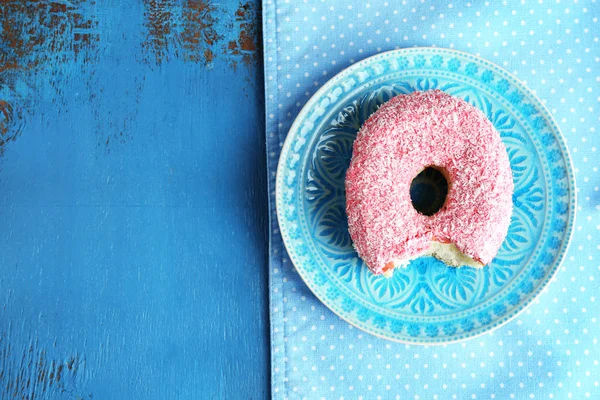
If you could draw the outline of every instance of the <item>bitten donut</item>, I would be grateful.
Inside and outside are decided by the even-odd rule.
[[[347,213],[350,234],[357,252],[373,273],[389,275],[395,267],[406,266],[410,260],[423,255],[431,255],[451,266],[467,266],[481,267],[492,261],[506,236],[512,213],[513,180],[508,156],[499,134],[481,111],[464,101],[438,90],[396,96],[380,107],[362,126],[354,143],[352,159],[345,180]],[[419,213],[413,206],[410,195],[410,186],[413,179],[427,167],[433,167],[442,173],[448,182],[448,191],[445,202],[438,212],[430,216]]]

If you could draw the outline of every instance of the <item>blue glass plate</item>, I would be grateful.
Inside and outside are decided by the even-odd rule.
[[[294,122],[281,153],[276,184],[276,205],[281,232],[290,257],[299,273],[316,296],[335,313],[350,323],[377,336],[406,343],[432,344],[458,341],[490,331],[515,317],[537,297],[554,276],[565,254],[573,229],[575,210],[575,188],[572,164],[563,138],[554,120],[538,98],[517,79],[502,69],[478,57],[453,50],[430,48],[412,48],[382,53],[353,65],[330,80],[307,103]],[[382,104],[395,95],[438,89],[463,99],[483,111],[499,132],[507,148],[515,183],[513,216],[508,234],[492,264],[481,269],[451,268],[431,257],[417,258],[405,269],[397,269],[391,279],[371,274],[353,249],[346,225],[344,178],[351,156],[353,141],[363,122]]]

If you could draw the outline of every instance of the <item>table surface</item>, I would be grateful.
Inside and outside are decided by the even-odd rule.
[[[3,226],[0,239],[0,398],[39,399],[71,399],[264,398],[269,396],[269,354],[267,300],[267,204],[259,2],[150,0],[126,2],[114,0],[31,1],[9,0],[0,4],[0,216]]]

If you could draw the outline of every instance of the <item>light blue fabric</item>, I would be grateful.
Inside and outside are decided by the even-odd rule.
[[[555,0],[457,3],[416,1],[308,1],[270,0],[263,3],[265,58],[267,140],[270,191],[274,190],[279,151],[293,120],[310,96],[325,82],[348,65],[381,51],[413,46],[433,46],[453,48],[479,55],[514,73],[538,95],[551,111],[565,136],[574,162],[578,191],[578,213],[573,241],[565,262],[546,292],[523,314],[492,333],[460,343],[437,347],[425,347],[388,342],[362,332],[337,317],[314,297],[291,265],[279,235],[274,202],[274,193],[270,192],[271,234],[270,271],[270,296],[273,398],[340,399],[457,399],[600,398],[600,371],[597,341],[600,336],[598,286],[600,277],[600,193],[598,116],[600,109],[600,6],[597,1]]]

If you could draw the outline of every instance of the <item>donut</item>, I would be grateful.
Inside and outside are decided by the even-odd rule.
[[[499,134],[481,111],[465,101],[438,90],[432,90],[393,97],[368,118],[361,128],[354,142],[352,156],[345,182],[348,229],[356,250],[372,273],[390,275],[394,268],[407,266],[411,260],[424,255],[431,255],[453,267],[466,266],[481,267],[491,262],[496,255],[508,231],[512,212],[513,179],[507,152]],[[425,170],[432,169],[441,173],[447,182],[447,195],[438,211],[432,214],[419,212],[413,205],[410,192],[412,180]]]

